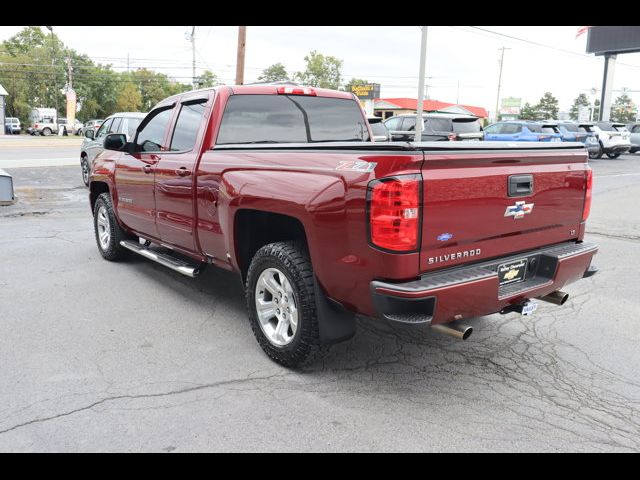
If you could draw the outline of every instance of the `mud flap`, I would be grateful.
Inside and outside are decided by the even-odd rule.
[[[339,304],[326,296],[315,277],[314,278],[314,291],[315,295],[320,339],[321,343],[326,344],[336,343],[347,340],[352,337],[355,333],[356,328],[355,313],[349,311]]]

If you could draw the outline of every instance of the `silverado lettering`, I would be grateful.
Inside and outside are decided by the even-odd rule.
[[[326,345],[350,338],[356,331],[356,314],[431,327],[465,339],[472,330],[455,322],[498,312],[533,313],[535,297],[562,305],[568,296],[559,289],[597,271],[590,263],[598,247],[582,240],[591,202],[592,178],[584,145],[576,143],[432,142],[372,142],[371,129],[354,94],[299,86],[249,85],[216,87],[182,93],[161,101],[143,118],[132,137],[117,133],[107,134],[102,141],[105,150],[91,159],[89,185],[96,240],[101,255],[112,262],[134,252],[186,276],[194,277],[210,265],[237,273],[245,292],[250,324],[258,342],[269,357],[286,366],[297,366],[318,356]],[[512,195],[509,179],[525,178],[529,190]],[[529,209],[516,222],[504,212],[535,203],[535,210]],[[517,276],[500,271],[500,265],[518,269]],[[451,251],[458,244],[473,247]]]

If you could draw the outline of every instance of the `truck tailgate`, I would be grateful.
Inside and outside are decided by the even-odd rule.
[[[441,151],[425,148],[425,160],[422,168],[423,184],[423,214],[420,262],[420,271],[424,272],[507,255],[578,238],[582,235],[581,226],[586,187],[587,153],[583,146],[518,149],[506,148],[492,149],[488,142],[479,142],[487,145],[483,148]]]

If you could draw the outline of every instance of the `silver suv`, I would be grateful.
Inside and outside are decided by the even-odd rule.
[[[112,133],[121,133],[126,135],[127,141],[135,136],[136,130],[147,113],[133,112],[120,112],[110,116],[105,120],[97,131],[92,128],[87,128],[88,122],[84,129],[84,140],[81,147],[81,156],[80,160],[83,182],[88,186],[92,163],[96,156],[104,151],[103,142],[106,135]]]

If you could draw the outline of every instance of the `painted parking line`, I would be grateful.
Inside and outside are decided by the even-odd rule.
[[[79,165],[79,157],[73,157],[47,158],[25,159],[0,159],[0,168],[11,168],[34,167],[61,166]]]

